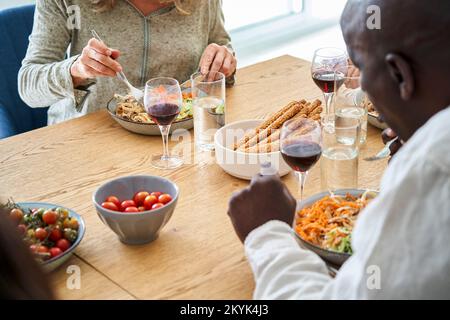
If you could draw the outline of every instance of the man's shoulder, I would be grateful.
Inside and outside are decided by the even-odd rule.
[[[398,154],[402,161],[403,162],[408,159],[412,160],[417,166],[421,163],[429,163],[437,166],[445,172],[450,173],[450,107],[447,107],[429,120],[423,127],[419,129],[405,146],[403,150]]]

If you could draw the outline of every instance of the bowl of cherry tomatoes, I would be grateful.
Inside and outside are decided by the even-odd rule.
[[[67,261],[81,241],[85,232],[85,225],[81,216],[69,209],[53,204],[37,202],[26,202],[14,203],[10,201],[7,205],[11,219],[15,222],[24,242],[29,248],[36,259],[46,271],[52,271]]]
[[[179,189],[176,184],[169,180],[161,177],[141,175],[142,176],[130,176],[118,178],[105,183],[96,190],[93,195],[93,202],[99,217],[105,225],[109,227],[119,238],[125,244],[137,245],[149,243],[155,240],[158,236],[160,231],[167,223],[171,217],[175,209],[179,196]]]

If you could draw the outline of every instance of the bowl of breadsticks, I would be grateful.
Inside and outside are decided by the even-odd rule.
[[[298,118],[307,118],[320,121],[320,115],[323,110],[321,101],[317,100],[310,102],[304,100],[291,102],[265,120],[247,120],[235,122],[227,125],[218,130],[215,135],[215,150],[216,162],[224,171],[233,176],[242,179],[251,180],[253,176],[260,173],[262,163],[270,163],[280,176],[286,175],[292,170],[285,162],[282,157],[280,150],[280,140],[281,128],[286,121]]]

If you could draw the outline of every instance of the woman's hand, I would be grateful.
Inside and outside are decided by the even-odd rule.
[[[200,71],[203,75],[210,71],[223,73],[227,77],[231,76],[235,72],[237,64],[237,61],[233,53],[226,46],[222,46],[212,43],[205,50],[200,61]]]
[[[81,55],[72,66],[70,71],[73,79],[74,87],[77,87],[87,80],[98,77],[115,77],[117,72],[123,71],[121,65],[116,60],[120,55],[120,51],[106,47],[104,43],[92,38],[83,50]]]

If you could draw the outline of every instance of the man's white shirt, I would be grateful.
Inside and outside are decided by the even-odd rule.
[[[290,226],[279,221],[271,221],[251,232],[245,242],[245,250],[254,274],[256,284],[254,299],[417,299],[450,298],[450,106],[433,117],[421,128],[414,135],[394,157],[383,177],[379,196],[361,213],[354,230],[352,244],[355,253],[343,266],[334,279],[329,276],[325,263],[315,254],[300,247]]]

